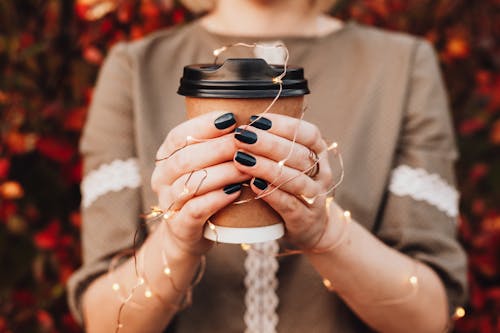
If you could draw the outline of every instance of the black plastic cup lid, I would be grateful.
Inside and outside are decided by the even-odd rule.
[[[279,91],[279,84],[272,80],[283,73],[283,65],[269,65],[265,60],[258,58],[230,58],[225,60],[223,64],[197,64],[184,67],[183,76],[180,81],[180,86],[177,92],[181,95],[190,97],[213,98],[275,98]],[[281,97],[287,97],[302,96],[310,93],[308,88],[307,81],[304,77],[304,70],[300,67],[288,66],[286,75],[282,79],[283,85]]]

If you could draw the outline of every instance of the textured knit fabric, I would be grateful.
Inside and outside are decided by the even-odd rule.
[[[455,182],[453,168],[457,155],[446,97],[433,48],[425,41],[399,33],[391,33],[349,22],[340,30],[321,37],[245,38],[217,35],[207,31],[197,22],[183,26],[159,32],[139,41],[119,44],[112,49],[100,73],[81,143],[86,178],[103,180],[86,182],[89,198],[83,206],[83,266],[72,275],[69,284],[69,302],[74,315],[81,321],[80,295],[94,278],[106,272],[110,258],[119,250],[131,247],[140,214],[158,202],[149,185],[156,151],[170,130],[186,119],[183,97],[176,94],[183,67],[188,64],[213,62],[212,50],[232,42],[283,41],[290,50],[290,64],[304,67],[311,91],[305,102],[309,107],[305,119],[317,125],[326,140],[337,140],[343,153],[346,173],[344,182],[336,193],[336,200],[342,208],[350,210],[354,219],[388,245],[427,264],[437,272],[446,287],[450,308],[463,304],[466,290],[465,255],[455,238],[456,220],[456,201],[447,194],[454,193]],[[327,291],[321,283],[321,278],[303,256],[279,258],[279,278],[278,332],[361,332],[370,331],[335,294]],[[201,283],[195,290],[192,307],[178,314],[168,330],[172,332],[244,332],[244,254],[238,246],[220,245],[209,252],[206,273]],[[117,160],[133,162],[137,166],[118,170],[125,177],[136,169],[141,182],[129,181],[106,184],[106,177],[96,177],[97,171]],[[224,56],[243,57],[253,56],[249,49],[231,49]],[[421,178],[409,174],[409,180],[400,173],[401,168],[420,172]],[[395,181],[403,193],[390,190],[391,181]],[[338,162],[332,157],[330,161],[333,169],[338,171]],[[92,186],[95,182],[104,187],[98,192]]]

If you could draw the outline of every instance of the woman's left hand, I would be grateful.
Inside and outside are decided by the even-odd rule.
[[[258,195],[264,192],[273,192],[261,198],[279,213],[285,222],[286,228],[286,235],[289,241],[302,248],[309,249],[316,246],[324,231],[328,218],[325,206],[326,193],[332,182],[332,174],[327,155],[327,146],[316,126],[308,122],[287,116],[276,114],[266,113],[265,118],[261,118],[251,126],[241,125],[235,134],[235,143],[238,149],[234,158],[236,167],[241,171],[254,177],[251,181],[251,188]],[[313,177],[306,175],[303,171],[310,169],[314,162],[315,155],[319,157],[319,172]],[[279,161],[285,161],[284,165],[280,166]],[[293,139],[296,132],[296,140],[294,145]]]

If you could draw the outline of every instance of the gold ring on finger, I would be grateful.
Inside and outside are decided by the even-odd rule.
[[[313,178],[317,176],[320,170],[319,163],[319,158],[317,154],[313,150],[309,149],[309,153],[308,157],[313,163],[314,164],[310,166],[305,173],[305,174],[311,178]]]

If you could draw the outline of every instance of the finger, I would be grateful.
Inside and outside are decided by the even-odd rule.
[[[224,134],[231,132],[234,128],[236,121],[234,114],[230,112],[220,111],[213,111],[188,120],[180,124],[171,130],[157,152],[156,160],[164,159],[181,148],[190,144],[204,140],[215,138]]]
[[[304,195],[311,198],[321,192],[321,185],[300,171],[289,167],[285,165],[281,166],[274,161],[262,156],[252,155],[244,151],[239,150],[235,155],[234,159],[236,168],[241,171],[252,176],[265,180],[267,182],[279,187],[283,190],[294,195]]]
[[[180,209],[186,202],[195,196],[199,196],[215,190],[220,189],[230,184],[240,183],[252,178],[235,168],[234,163],[230,161],[190,173],[182,176],[175,180],[171,186],[161,186],[158,192],[159,202],[162,207],[170,207],[174,210]]]
[[[241,190],[241,185],[232,188],[232,191],[225,191],[221,189],[215,190],[193,198],[187,201],[185,205],[178,211],[168,223],[172,231],[179,240],[189,243],[193,243],[198,241],[202,238],[204,225],[207,220],[218,211],[238,198]],[[168,207],[162,207],[165,209]]]
[[[203,142],[190,145],[179,151],[166,160],[157,163],[153,172],[152,177],[151,184],[154,191],[161,185],[170,185],[176,179],[185,174],[187,174],[194,170],[199,170],[231,160],[234,154],[235,148],[232,134],[226,134],[226,135]]]
[[[321,229],[323,216],[325,210],[321,208],[321,204],[319,200],[310,206],[304,205],[303,201],[287,192],[270,186],[270,194],[261,198],[270,205],[285,221],[287,238],[288,237],[298,244],[305,245],[303,244],[313,243]],[[252,189],[258,196],[264,192],[256,185],[254,180],[251,184]]]
[[[314,158],[311,158],[311,150],[299,143],[291,141],[283,137],[257,128],[249,127],[245,130],[243,126],[236,129],[235,138],[234,142],[237,148],[241,148],[251,153],[266,157],[277,162],[284,161],[286,165],[299,170],[308,170],[315,162]]]
[[[251,119],[257,120],[250,127],[264,128],[268,128],[267,131],[274,134],[282,137],[291,141],[296,137],[296,142],[311,149],[318,154],[326,149],[326,145],[322,139],[321,134],[317,126],[302,119],[299,119],[283,115],[271,113],[267,113],[258,120],[257,116],[252,116]],[[267,123],[267,126],[261,126],[261,122]],[[245,129],[250,130],[249,125]]]

